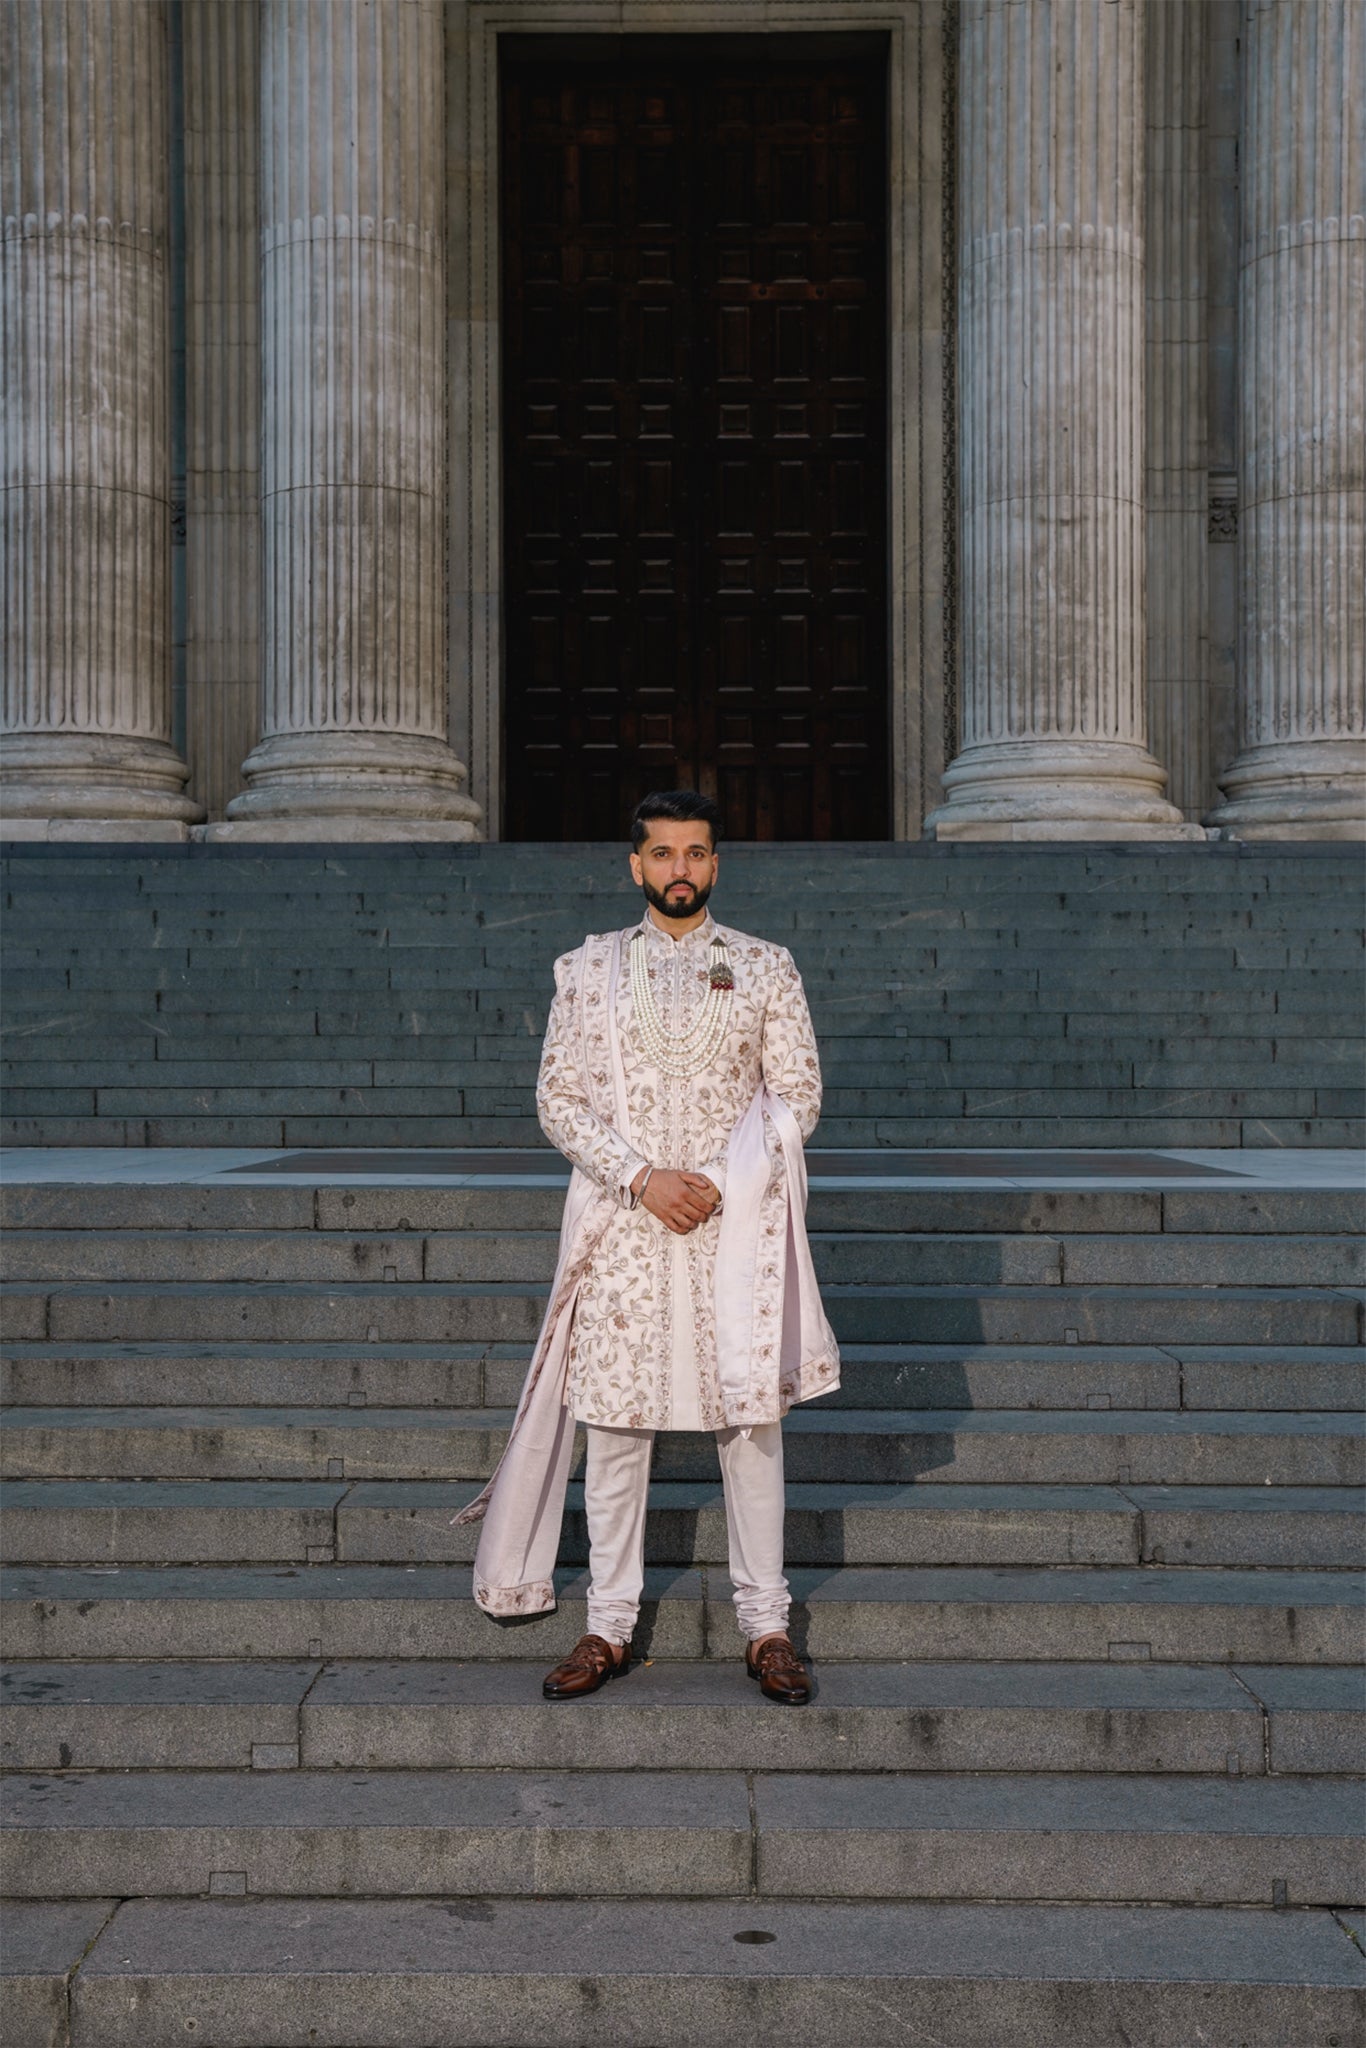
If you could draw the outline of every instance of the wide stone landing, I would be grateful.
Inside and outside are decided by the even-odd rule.
[[[1366,2010],[1366,1968],[1346,1927],[1326,1909],[1258,1915],[1207,1909],[768,1902],[672,1903],[665,1913],[649,1901],[541,1902],[429,1900],[124,1902],[84,1951],[107,1906],[16,1908],[6,1962],[27,2011],[60,2022],[69,1992],[71,2048],[156,2048],[197,2038],[262,2048],[538,2048],[584,2040],[626,2048],[720,2048],[792,2034],[819,2048],[855,2040],[937,2038],[963,2048],[1056,2048],[1061,2040],[1157,2048],[1204,2039],[1261,2048],[1356,2039]]]
[[[927,1151],[884,1148],[813,1149],[806,1156],[811,1188],[831,1189],[1158,1188],[1169,1186],[1362,1190],[1366,1182],[1361,1153],[1343,1148],[1244,1148],[1217,1150],[1021,1149]],[[222,1181],[268,1184],[296,1179],[314,1185],[447,1186],[461,1189],[566,1186],[570,1171],[563,1157],[548,1149],[254,1149],[223,1147],[72,1147],[10,1147],[0,1162],[0,1182],[22,1184],[210,1185]]]

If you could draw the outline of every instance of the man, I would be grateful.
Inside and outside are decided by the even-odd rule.
[[[547,1698],[581,1698],[627,1668],[643,1583],[646,1501],[653,1434],[660,1428],[716,1432],[727,1512],[731,1576],[748,1669],[770,1699],[804,1704],[811,1685],[787,1634],[789,1595],[782,1567],[784,1498],[780,1417],[792,1403],[838,1386],[839,1354],[821,1307],[806,1239],[803,1143],[818,1121],[821,1093],[818,1057],[800,978],[787,950],[716,924],[706,906],[718,873],[716,806],[693,791],[647,796],[633,818],[630,869],[647,902],[640,925],[589,940],[559,960],[536,1097],[542,1129],[574,1166],[555,1281],[507,1450],[493,1483],[457,1520],[486,1516],[475,1564],[475,1599],[493,1614],[532,1613],[553,1605],[552,1570],[575,1419],[586,1425],[585,1500],[590,1542],[588,1632],[543,1682]]]

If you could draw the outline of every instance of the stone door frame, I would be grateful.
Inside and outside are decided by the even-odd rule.
[[[451,495],[448,598],[450,741],[470,771],[470,792],[483,808],[486,838],[501,838],[502,776],[500,269],[498,182],[498,38],[507,34],[772,34],[879,31],[888,37],[888,621],[892,837],[913,840],[940,796],[940,777],[952,748],[955,655],[952,612],[955,534],[953,189],[956,5],[951,0],[580,0],[447,0],[449,419]]]

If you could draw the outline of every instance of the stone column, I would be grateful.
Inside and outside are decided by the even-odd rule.
[[[1206,237],[1202,212],[1208,22],[1206,6],[1160,2],[1147,10],[1145,233],[1147,337],[1145,354],[1148,734],[1150,747],[1169,773],[1168,794],[1188,819],[1198,820],[1215,795],[1209,760],[1208,647],[1208,497]]]
[[[169,569],[169,344],[165,269],[168,221],[166,22],[163,0],[11,0],[0,12],[0,170],[3,241],[0,259],[0,364],[5,510],[1,590],[4,738],[0,790],[4,834],[18,838],[181,839],[202,810],[183,793],[188,770],[171,744]]]
[[[1166,839],[1204,836],[1163,797],[1165,775],[1147,749],[1144,674],[1144,516],[1143,7],[1140,0],[967,0],[962,16],[960,131],[960,356],[963,662],[962,749],[943,779],[947,799],[927,823],[939,839]]]
[[[1251,0],[1243,24],[1242,242],[1239,273],[1240,557],[1239,756],[1219,778],[1226,800],[1209,818],[1242,838],[1366,838],[1366,9],[1360,0]]]
[[[258,740],[260,727],[260,470],[261,448],[259,294],[259,0],[183,0],[186,305],[186,748],[194,790],[216,820],[241,788],[241,762]]]
[[[480,809],[463,791],[467,772],[446,744],[446,508],[443,0],[265,0],[262,12],[262,213],[263,607],[262,738],[242,766],[247,785],[211,838],[465,839],[474,837]]]

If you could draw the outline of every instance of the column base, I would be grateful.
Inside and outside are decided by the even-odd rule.
[[[1247,750],[1219,780],[1227,800],[1207,814],[1205,822],[1238,838],[1292,841],[1366,841],[1366,741],[1354,738],[1275,742]]]
[[[323,731],[267,735],[242,764],[248,787],[229,804],[227,818],[203,829],[204,839],[254,841],[464,841],[478,838],[481,807],[463,791],[467,772],[445,741],[428,735],[378,732]]]
[[[148,737],[69,733],[19,732],[6,735],[0,765],[0,837],[28,841],[53,840],[183,842],[191,825],[204,817],[203,807],[183,793],[189,770],[170,744]]]
[[[1144,748],[1132,742],[1034,739],[973,742],[960,753],[943,777],[947,800],[926,819],[925,836],[944,841],[1205,841],[1203,826],[1188,821],[1163,795],[1165,772]]]
[[[476,841],[480,836],[476,824],[466,820],[387,819],[335,812],[304,818],[229,819],[194,828],[192,836],[198,841],[216,843],[272,843],[361,844],[370,843],[444,843]]]
[[[0,819],[0,841],[54,843],[93,842],[141,844],[186,843],[200,828],[173,821],[108,818],[52,818]]]

